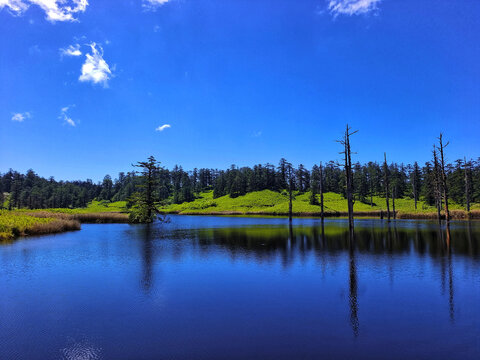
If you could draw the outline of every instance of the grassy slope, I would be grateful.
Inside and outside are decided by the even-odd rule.
[[[174,204],[162,207],[161,210],[171,213],[196,213],[200,214],[217,213],[255,213],[276,215],[288,213],[288,195],[284,193],[279,193],[268,190],[254,192],[232,199],[227,195],[213,200],[213,191],[201,193],[195,201],[188,203],[178,204]],[[414,208],[414,201],[411,199],[396,199],[396,211],[408,213],[430,213],[435,212],[435,208],[427,205],[423,201],[419,201],[417,205],[417,212]],[[325,193],[324,198],[325,212],[329,213],[344,212],[348,212],[347,203],[342,195],[333,193]],[[298,194],[293,202],[293,212],[299,214],[320,213],[320,206],[309,204],[310,193]],[[359,212],[364,212],[386,210],[385,198],[373,197],[374,206],[357,201],[354,205],[354,211]],[[463,209],[460,205],[451,204],[451,210]],[[477,203],[475,208],[479,209],[480,207]],[[390,200],[390,209],[392,209],[392,205]]]

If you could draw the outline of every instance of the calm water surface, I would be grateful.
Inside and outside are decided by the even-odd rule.
[[[322,230],[321,221],[312,219],[295,219],[291,229],[285,219],[265,218],[172,216],[169,224],[137,225],[118,224],[82,225],[82,231],[19,240],[11,244],[0,245],[0,359],[316,359],[323,358],[406,359],[480,359],[480,222],[457,222],[453,224],[450,242],[434,222],[398,221],[389,226],[380,220],[357,220],[354,240],[349,239],[346,220],[327,220]]]

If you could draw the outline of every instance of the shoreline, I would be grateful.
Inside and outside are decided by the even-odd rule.
[[[81,223],[128,223],[128,214],[117,212],[81,213],[71,214],[58,212],[38,211],[31,211],[19,212],[13,211],[10,213],[1,212],[0,216],[8,216],[9,218],[4,224],[0,223],[0,238],[0,242],[5,242],[12,241],[19,237],[25,236],[26,237],[40,235],[56,234],[70,231],[81,230]]]
[[[72,214],[57,212],[37,211],[18,213],[14,212],[10,215],[21,217],[35,218],[39,220],[23,227],[17,226],[12,226],[5,231],[0,231],[0,241],[7,242],[23,236],[27,237],[41,235],[56,234],[70,231],[81,230],[81,223],[93,224],[112,223],[129,223],[127,213],[115,212],[83,213]],[[211,216],[232,216],[247,217],[251,216],[266,217],[288,217],[288,213],[278,213],[255,211],[216,211],[206,212],[184,211],[161,211],[160,213],[166,215]],[[396,215],[396,220],[437,220],[437,213],[404,213],[397,210]],[[468,212],[461,210],[452,210],[451,215],[451,221],[472,220],[480,220],[480,210],[475,210]],[[370,218],[387,220],[387,216],[386,212],[380,211],[375,211],[365,212],[354,212],[354,218]],[[321,218],[321,212],[293,212],[293,217],[298,218]],[[323,214],[325,218],[344,218],[348,217],[348,212],[327,212]],[[393,216],[393,212],[391,212],[391,220],[395,220]],[[446,219],[443,213],[441,220]]]
[[[277,213],[257,211],[212,211],[208,212],[186,211],[160,211],[161,214],[168,215],[188,215],[211,216],[257,216],[280,217],[288,217],[288,212],[277,212]],[[408,213],[396,211],[396,219],[415,220],[438,220],[437,213],[430,212],[428,213]],[[474,210],[469,212],[462,210],[451,210],[450,215],[452,221],[457,220],[480,220],[480,210]],[[365,218],[370,218],[387,219],[387,213],[384,211],[366,211],[362,212],[354,212],[354,217]],[[321,218],[321,212],[293,212],[292,216],[297,218],[308,217]],[[324,212],[324,218],[337,218],[348,217],[348,212]],[[442,212],[441,216],[441,220],[445,220],[445,216]],[[393,212],[391,212],[391,218],[393,221]]]

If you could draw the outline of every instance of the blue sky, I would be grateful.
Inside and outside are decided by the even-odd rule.
[[[42,176],[54,176],[58,179],[101,179],[105,175],[131,170],[131,164],[153,154],[168,168],[180,163],[186,170],[195,167],[225,168],[233,163],[239,166],[270,162],[276,164],[281,157],[310,167],[316,162],[340,159],[338,140],[347,122],[360,131],[352,139],[355,161],[381,161],[385,150],[390,160],[404,163],[429,161],[432,145],[441,130],[449,141],[448,158],[479,157],[480,139],[480,1],[416,0],[124,0],[70,0],[65,3],[53,0],[0,0],[0,172],[13,168],[22,171],[32,168]]]

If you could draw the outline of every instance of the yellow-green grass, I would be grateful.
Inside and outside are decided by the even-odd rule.
[[[71,230],[80,230],[80,225],[79,221],[72,219],[62,219],[50,217],[38,217],[19,212],[14,211],[0,210],[0,241],[10,240],[18,236],[31,235],[36,235],[61,232]]]
[[[78,208],[74,209],[64,208],[38,209],[20,209],[12,211],[0,210],[0,240],[5,240],[12,239],[18,236],[52,233],[80,229],[80,223],[124,223],[128,222],[128,213],[126,213],[126,202],[122,201],[109,203],[109,202],[92,201],[86,208]]]
[[[93,201],[84,208],[77,208],[73,209],[67,208],[59,208],[37,209],[32,210],[26,209],[22,209],[16,210],[16,212],[37,217],[64,219],[77,220],[83,223],[124,223],[128,222],[128,215],[125,201],[112,202],[112,203],[101,201]]]
[[[103,201],[92,201],[84,208],[76,208],[72,209],[68,208],[51,208],[39,210],[32,210],[35,211],[46,211],[54,213],[80,214],[100,213],[115,212],[126,212],[126,201],[109,202]],[[21,211],[26,211],[30,212],[33,211],[24,209]]]
[[[201,193],[195,201],[179,204],[173,204],[164,206],[159,209],[166,213],[191,214],[252,214],[275,215],[284,215],[288,214],[289,201],[287,192],[280,193],[268,190],[249,193],[235,198],[230,198],[228,195],[214,199],[212,191]],[[435,208],[428,205],[423,201],[418,201],[416,211],[414,205],[414,199],[395,199],[395,209],[399,215],[404,213],[404,217],[413,217],[424,214],[435,214]],[[324,193],[324,208],[327,216],[341,216],[346,214],[348,210],[346,200],[341,194],[331,193]],[[321,210],[320,206],[310,204],[310,192],[296,194],[293,203],[293,215],[319,215]],[[374,206],[357,200],[354,205],[354,210],[358,215],[373,216],[379,216],[381,211],[386,211],[386,199],[376,196],[373,199]],[[452,203],[450,206],[451,210],[464,210],[460,205]],[[480,209],[479,203],[471,209]],[[390,211],[394,209],[390,198]]]

